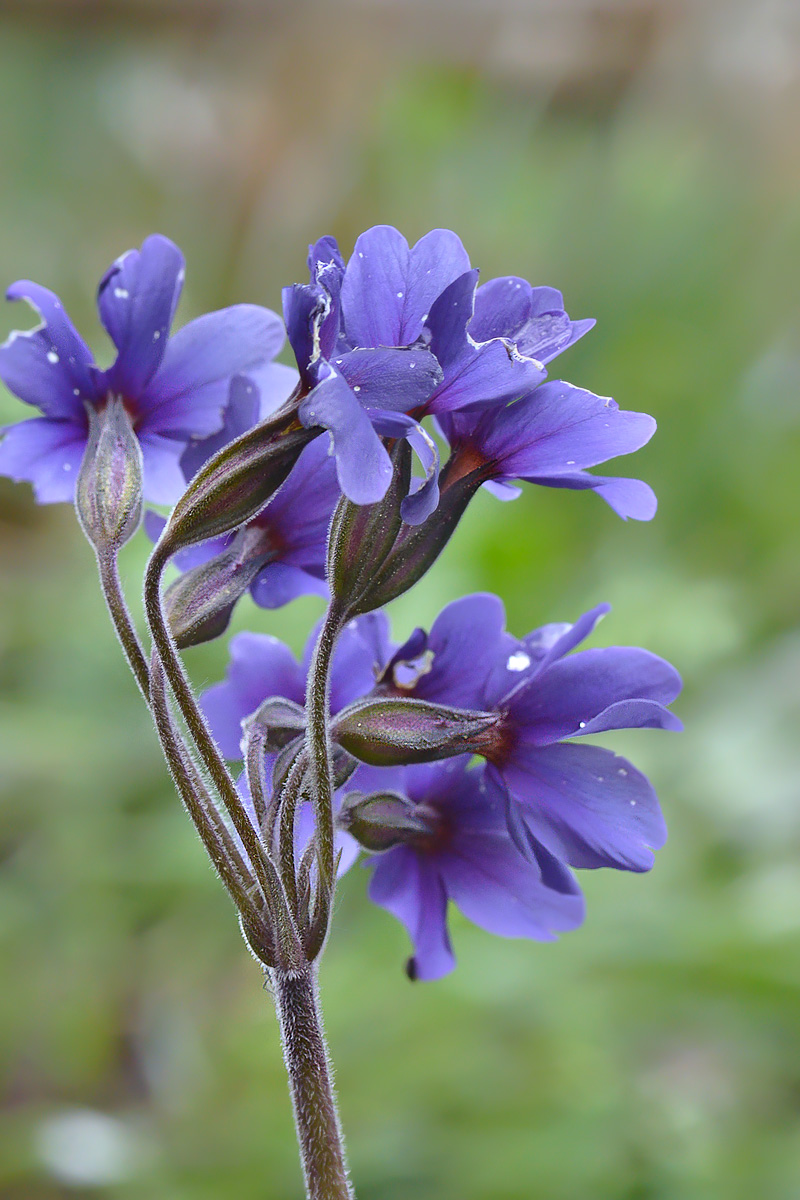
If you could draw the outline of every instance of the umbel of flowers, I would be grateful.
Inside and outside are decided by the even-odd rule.
[[[309,248],[309,281],[283,290],[284,321],[297,370],[274,362],[284,342],[284,323],[268,309],[242,304],[201,317],[170,334],[183,280],[183,255],[168,239],[155,235],[116,261],[99,283],[98,313],[118,353],[111,368],[100,370],[54,293],[27,280],[11,285],[8,298],[28,300],[42,320],[0,346],[0,379],[41,414],[2,430],[0,473],[32,483],[39,502],[71,501],[95,554],[109,612],[158,734],[176,789],[238,913],[243,936],[269,978],[279,1017],[308,1197],[339,1200],[352,1195],[318,1006],[317,967],[328,933],[337,878],[366,850],[370,898],[405,924],[413,947],[405,969],[410,979],[435,980],[456,965],[446,918],[450,899],[475,923],[500,936],[547,940],[582,923],[584,906],[575,870],[603,867],[646,872],[667,835],[655,791],[634,765],[586,737],[621,728],[681,728],[668,706],[681,688],[671,665],[641,648],[582,646],[608,608],[603,604],[571,623],[545,625],[520,638],[506,631],[502,603],[489,593],[462,598],[398,646],[391,641],[384,605],[410,588],[435,562],[480,487],[512,500],[524,483],[597,492],[621,518],[650,519],[656,498],[640,480],[594,474],[590,469],[641,447],[655,432],[651,416],[620,410],[614,401],[551,377],[553,362],[594,324],[569,318],[560,292],[512,276],[481,283],[455,233],[435,229],[410,248],[398,230],[380,225],[360,235],[346,264],[333,237]],[[179,651],[224,633],[235,605],[248,591],[258,606],[276,608],[307,591],[327,597],[327,608],[299,664],[282,642],[255,632],[233,637],[227,679],[196,697]],[[144,580],[149,639],[135,629],[120,585],[116,555],[143,521],[154,545]],[[143,511],[144,501],[170,507],[166,515]],[[165,589],[164,570],[171,564],[179,574]]]

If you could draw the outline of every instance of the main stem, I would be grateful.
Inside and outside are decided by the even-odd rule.
[[[311,965],[300,972],[285,973],[274,970],[270,972],[288,1075],[308,1200],[354,1200],[354,1193],[348,1179],[344,1148],[318,1000],[315,966]]]

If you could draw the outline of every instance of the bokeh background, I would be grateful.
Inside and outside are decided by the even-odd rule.
[[[405,931],[365,900],[366,871],[346,878],[323,971],[324,1003],[359,1200],[738,1200],[794,1200],[800,1193],[800,563],[799,546],[800,7],[792,0],[426,0],[1,0],[0,18],[0,276],[33,278],[56,289],[98,353],[107,353],[92,303],[97,279],[112,259],[155,229],[174,237],[189,260],[180,321],[239,299],[279,306],[280,285],[303,277],[306,243],[332,231],[347,250],[362,227],[389,221],[413,240],[437,224],[457,229],[484,277],[513,272],[563,289],[572,316],[597,316],[598,328],[559,362],[564,377],[658,417],[659,435],[619,471],[647,477],[661,499],[652,525],[624,524],[593,495],[532,489],[511,506],[479,497],[432,575],[391,610],[398,638],[471,589],[498,591],[517,634],[608,600],[615,606],[597,641],[641,643],[673,660],[683,672],[685,735],[618,735],[616,743],[656,780],[672,833],[650,876],[584,872],[589,911],[584,929],[548,946],[494,939],[453,915],[458,971],[434,986],[404,979]],[[169,786],[148,721],[116,647],[95,582],[92,558],[67,507],[35,508],[28,487],[0,480],[0,794],[1,1095],[0,1194],[12,1200],[107,1197],[112,1200],[291,1200],[302,1192],[274,1017],[226,901]],[[310,598],[272,615],[241,604],[234,625],[277,633],[299,651],[320,604]],[[189,655],[198,685],[221,678],[227,656],[222,642]],[[137,596],[145,539],[126,551],[125,576]],[[0,390],[0,421],[28,415]],[[28,318],[12,307],[2,310],[2,335]]]

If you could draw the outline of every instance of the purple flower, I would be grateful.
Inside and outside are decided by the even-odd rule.
[[[622,517],[649,521],[656,511],[656,499],[650,487],[640,480],[592,475],[585,469],[643,447],[655,431],[656,422],[646,414],[620,410],[616,402],[558,380],[539,385],[507,405],[486,410],[449,412],[438,417],[439,426],[451,447],[451,457],[445,469],[445,486],[469,475],[477,485],[482,482],[500,499],[514,499],[521,491],[510,482],[519,479],[546,486],[595,491]]]
[[[201,705],[223,754],[230,759],[240,758],[241,724],[267,697],[280,696],[302,705],[305,698],[306,678],[318,631],[314,630],[307,643],[302,661],[298,662],[286,645],[270,635],[245,632],[235,635],[230,642],[230,662],[225,681],[210,687],[201,697]],[[371,690],[377,675],[391,654],[387,618],[382,612],[357,618],[349,623],[340,635],[332,662],[330,702],[333,715]]]
[[[244,371],[257,374],[281,348],[284,336],[281,320],[269,310],[253,305],[238,305],[200,317],[169,337],[184,278],[184,259],[179,249],[164,236],[148,236],[140,250],[126,253],[103,275],[98,292],[99,315],[118,352],[112,367],[102,371],[67,316],[59,299],[47,289],[29,281],[15,282],[7,292],[9,300],[26,299],[41,314],[41,324],[28,332],[14,332],[0,348],[0,378],[20,399],[40,409],[44,415],[5,428],[0,450],[0,473],[32,482],[38,502],[72,501],[75,481],[88,438],[87,404],[102,409],[110,396],[121,396],[143,450],[145,497],[155,503],[173,503],[185,485],[178,461],[188,441],[209,436],[221,427],[231,376]]]
[[[332,513],[340,494],[333,461],[322,438],[305,446],[285,483],[259,514],[234,534],[205,541],[178,553],[173,560],[181,570],[189,570],[223,553],[238,537],[242,560],[253,561],[258,570],[249,588],[255,603],[264,608],[278,608],[301,594],[328,595],[325,574],[327,533]],[[245,377],[235,376],[231,384],[230,400],[222,429],[207,439],[188,444],[179,462],[187,482],[212,454],[271,413],[293,388],[297,373],[276,363],[260,372],[261,388],[272,386],[265,394]],[[149,511],[145,520],[148,534],[157,541],[166,519]]]
[[[484,753],[489,762],[487,785],[506,803],[510,829],[521,849],[530,835],[559,859],[575,867],[607,866],[644,871],[653,865],[652,849],[661,847],[667,835],[655,792],[646,778],[626,760],[603,748],[572,741],[610,729],[643,728],[681,729],[680,721],[665,707],[678,695],[682,681],[672,666],[660,657],[638,648],[616,647],[586,650],[564,657],[587,637],[609,606],[601,605],[572,624],[545,625],[518,642],[504,631],[503,607],[497,596],[477,593],[448,605],[436,620],[428,636],[421,629],[392,657],[377,686],[382,690],[460,707],[501,712],[502,720]]]
[[[438,457],[434,444],[419,423],[422,416],[499,403],[519,395],[545,377],[544,362],[574,342],[593,322],[570,322],[558,291],[534,287],[516,278],[493,280],[476,291],[478,278],[459,239],[450,230],[433,230],[411,248],[395,228],[378,225],[361,235],[346,267],[334,239],[325,237],[309,249],[310,284],[284,290],[284,310],[289,338],[296,355],[304,393],[298,413],[305,426],[322,425],[332,435],[342,489],[357,503],[371,503],[384,496],[391,470],[379,436],[408,438],[425,468],[425,480],[406,501],[403,518],[414,525],[422,521],[438,504]]]
[[[374,870],[369,889],[370,898],[396,916],[407,928],[415,948],[407,969],[412,979],[435,980],[453,969],[455,962],[447,927],[447,903],[451,899],[472,922],[493,933],[508,937],[524,937],[542,941],[553,940],[557,933],[578,927],[584,916],[583,897],[570,871],[541,845],[527,859],[520,854],[508,834],[504,811],[484,790],[484,769],[470,768],[468,755],[447,762],[393,769],[360,767],[353,780],[362,789],[391,790],[411,800],[420,832],[410,833],[404,842],[368,860]]]
[[[494,747],[486,753],[492,764],[488,773],[498,791],[510,797],[509,818],[522,840],[529,833],[559,859],[574,867],[611,867],[636,871],[648,870],[654,863],[653,851],[666,841],[666,829],[655,792],[647,778],[626,759],[596,745],[575,743],[576,739],[614,729],[655,728],[680,731],[682,724],[666,707],[681,692],[681,677],[664,659],[637,647],[614,647],[586,650],[564,657],[586,637],[609,607],[604,604],[581,617],[573,626],[546,626],[516,645],[502,666],[501,662],[487,685],[487,700],[504,715]]]

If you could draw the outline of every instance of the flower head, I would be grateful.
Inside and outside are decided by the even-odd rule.
[[[508,834],[503,807],[485,793],[483,768],[470,768],[468,755],[447,762],[392,769],[360,767],[351,783],[362,789],[390,790],[410,804],[408,828],[401,843],[368,860],[373,872],[369,890],[370,898],[405,923],[414,944],[414,954],[406,967],[411,978],[429,980],[441,977],[456,965],[447,927],[447,908],[449,899],[476,925],[501,936],[553,940],[557,933],[578,927],[585,909],[580,889],[570,871],[540,845],[535,856],[522,857]]]
[[[438,503],[438,456],[433,442],[420,424],[421,417],[508,402],[546,377],[545,363],[589,329],[592,322],[572,322],[563,310],[560,293],[513,278],[493,280],[481,287],[460,240],[450,230],[432,230],[411,248],[396,228],[378,225],[360,236],[346,266],[334,239],[325,237],[309,249],[310,283],[284,290],[284,312],[290,341],[295,352],[305,394],[298,413],[306,426],[319,425],[331,431],[342,489],[358,504],[380,500],[388,487],[389,464],[380,436],[408,438],[425,468],[425,480],[407,500],[403,519],[417,525]]]
[[[271,310],[252,305],[238,305],[202,316],[169,337],[184,278],[184,259],[179,249],[165,236],[151,235],[138,250],[127,251],[104,275],[98,289],[100,318],[118,353],[109,369],[100,369],[53,292],[27,280],[14,283],[7,292],[9,300],[25,299],[40,313],[41,323],[32,330],[13,333],[0,348],[0,378],[12,392],[44,415],[5,428],[0,450],[0,473],[31,482],[40,503],[72,500],[76,478],[88,438],[87,406],[102,409],[112,397],[120,397],[142,447],[145,498],[157,503],[173,503],[185,486],[178,460],[190,439],[205,438],[221,427],[231,376],[238,372],[259,373],[279,350],[285,337],[280,319]]]
[[[377,686],[431,701],[499,712],[501,719],[492,732],[492,744],[481,751],[489,762],[487,785],[506,806],[510,830],[523,850],[529,835],[569,866],[647,870],[653,865],[653,851],[662,845],[667,834],[655,792],[647,779],[627,760],[599,746],[581,743],[582,738],[608,730],[634,728],[681,729],[680,721],[666,707],[680,693],[681,679],[669,663],[648,651],[632,647],[609,647],[570,654],[590,633],[609,607],[601,604],[574,623],[543,626],[518,641],[505,631],[502,605],[495,596],[477,594],[446,606],[428,635],[423,632],[395,654]]]

